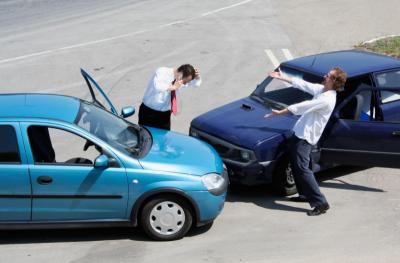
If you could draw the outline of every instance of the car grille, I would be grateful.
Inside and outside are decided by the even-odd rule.
[[[228,146],[222,144],[215,141],[210,138],[203,136],[199,136],[199,140],[200,139],[208,143],[214,147],[215,149],[220,155],[225,157],[229,157],[229,153],[232,152],[233,149]]]
[[[244,164],[249,162],[249,160],[243,160],[241,157],[241,151],[250,151],[248,150],[232,144],[230,143],[208,134],[204,132],[199,131],[196,129],[191,128],[191,135],[195,132],[197,136],[194,136],[201,140],[206,142],[212,146],[214,147],[214,148],[218,153],[224,161],[231,161],[240,163]]]

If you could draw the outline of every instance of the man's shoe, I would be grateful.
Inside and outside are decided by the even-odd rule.
[[[295,197],[290,197],[289,200],[295,202],[308,202],[307,198],[304,196],[297,196]]]
[[[308,211],[307,214],[309,216],[316,216],[326,213],[326,212],[330,207],[328,203],[326,203],[315,207],[312,211]]]

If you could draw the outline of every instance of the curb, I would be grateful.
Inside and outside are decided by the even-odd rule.
[[[362,42],[361,45],[374,43],[375,42],[379,40],[387,38],[396,37],[400,36],[400,35],[385,35],[387,36],[383,36],[375,38],[374,38],[370,40]]]

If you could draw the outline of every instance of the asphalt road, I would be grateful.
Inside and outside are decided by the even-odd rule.
[[[351,48],[354,44],[379,36],[399,33],[400,7],[397,0],[371,1],[355,0],[351,1],[285,0],[274,1],[262,0],[226,0],[222,1],[166,0],[109,1],[101,0],[0,0],[0,92],[42,92],[66,94],[86,98],[88,92],[79,72],[79,68],[85,68],[98,80],[117,106],[134,105],[138,107],[148,80],[154,69],[160,66],[175,66],[190,62],[201,69],[203,84],[200,88],[186,91],[181,101],[182,111],[173,121],[173,130],[187,134],[190,121],[194,117],[215,107],[248,95],[274,65],[288,58],[326,51]],[[335,169],[320,175],[322,189],[333,208],[325,215],[313,218],[306,217],[307,205],[290,203],[286,199],[273,196],[267,188],[236,189],[230,194],[223,212],[211,228],[193,231],[189,236],[179,241],[163,243],[149,241],[139,229],[54,230],[50,231],[13,231],[0,233],[0,262],[261,262],[398,262],[400,254],[400,170],[379,168],[361,169],[345,167]]]

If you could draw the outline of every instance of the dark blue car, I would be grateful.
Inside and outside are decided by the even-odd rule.
[[[395,167],[400,167],[400,60],[378,54],[354,50],[348,50],[307,56],[284,62],[279,67],[286,74],[299,77],[310,82],[322,82],[323,76],[333,67],[340,67],[348,73],[348,80],[343,91],[339,92],[335,109],[319,142],[312,151],[312,170],[316,172],[338,165],[349,165]],[[253,185],[270,182],[279,193],[289,195],[296,192],[287,152],[287,141],[293,134],[292,129],[299,116],[289,115],[266,118],[262,117],[273,109],[281,109],[295,103],[310,99],[312,96],[278,80],[266,77],[249,96],[210,111],[194,119],[191,124],[190,135],[196,137],[209,143],[218,151],[227,167],[231,181],[247,185]]]

